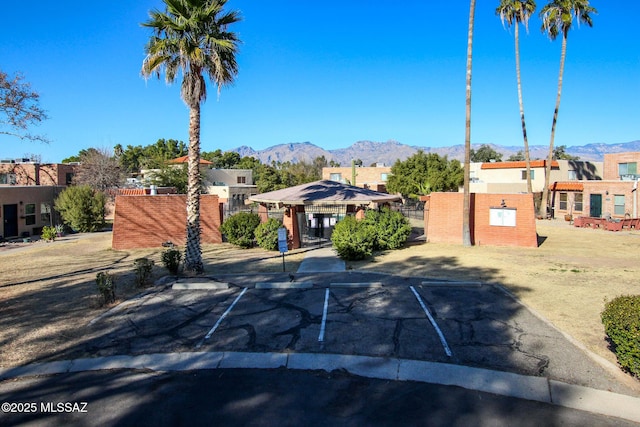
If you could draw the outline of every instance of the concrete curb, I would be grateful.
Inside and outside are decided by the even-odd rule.
[[[640,398],[568,384],[542,377],[534,377],[505,372],[434,362],[389,358],[333,354],[291,353],[207,352],[190,352],[186,353],[162,353],[134,356],[123,355],[41,363],[12,368],[0,369],[0,381],[24,377],[116,369],[146,369],[156,371],[184,371],[206,369],[272,369],[283,368],[301,370],[345,370],[355,375],[371,378],[399,381],[414,381],[451,386],[544,403],[640,422]]]

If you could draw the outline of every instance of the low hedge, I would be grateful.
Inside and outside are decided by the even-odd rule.
[[[622,368],[635,376],[640,378],[640,295],[627,295],[625,296],[620,296],[606,303],[603,311],[601,317],[606,333],[609,338],[611,344],[611,348],[616,355],[619,363]]]
[[[278,229],[284,226],[282,222],[274,218],[269,218],[266,222],[262,223],[255,228],[255,235],[258,246],[266,250],[275,251],[279,249],[278,238]]]

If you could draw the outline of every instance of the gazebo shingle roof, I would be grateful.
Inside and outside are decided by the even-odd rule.
[[[329,180],[320,180],[280,190],[259,194],[249,198],[250,201],[262,203],[280,203],[288,205],[328,204],[351,205],[364,205],[370,203],[384,203],[402,200],[400,196],[392,195],[337,182]]]

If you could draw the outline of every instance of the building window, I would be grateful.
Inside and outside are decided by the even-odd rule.
[[[0,174],[0,184],[15,185],[17,181],[16,178],[16,174],[8,173],[4,173]]]
[[[388,181],[388,173],[381,173],[381,181],[385,182]]]
[[[582,212],[583,210],[583,193],[575,193],[574,196],[574,210],[578,212]]]
[[[45,203],[41,203],[40,213],[41,215],[41,222],[48,224],[52,223],[51,222],[51,207],[49,204]]]
[[[568,193],[564,192],[563,192],[559,194],[559,209],[565,211],[567,210]]]
[[[623,195],[615,195],[614,198],[614,215],[624,215],[625,213],[625,196]]]
[[[246,184],[246,177],[244,176],[238,176],[237,179],[237,183],[240,184]]]
[[[569,170],[568,173],[568,179],[571,180],[577,180],[577,172],[574,170]]]
[[[524,171],[521,171],[521,178],[522,180],[526,180],[527,178],[527,174],[526,170],[522,170]],[[530,170],[531,179],[534,180],[535,178],[535,170],[531,169]]]
[[[330,176],[330,180],[335,181],[336,181],[340,182],[342,179],[341,173],[331,173]]]
[[[620,163],[618,164],[619,170],[619,175],[622,179],[625,175],[636,175],[637,173],[637,165],[636,161],[631,163]]]
[[[25,224],[28,225],[33,225],[36,223],[36,219],[35,212],[36,214],[35,204],[26,204],[25,207]]]
[[[67,185],[71,185],[73,180],[74,174],[72,173],[66,173],[65,178],[65,184]]]

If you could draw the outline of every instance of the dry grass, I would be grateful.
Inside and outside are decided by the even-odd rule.
[[[601,230],[577,229],[562,222],[543,221],[538,223],[538,232],[546,241],[538,248],[464,247],[456,245],[432,244],[413,245],[401,250],[380,254],[372,261],[353,263],[352,267],[361,270],[431,278],[472,279],[502,284],[529,306],[597,354],[615,363],[615,357],[607,348],[600,316],[605,300],[624,294],[640,294],[640,232],[609,232]],[[109,307],[99,307],[95,279],[97,272],[106,271],[116,275],[117,295],[121,301],[141,292],[133,284],[133,263],[136,258],[149,257],[155,261],[154,278],[167,274],[160,261],[161,250],[111,251],[111,233],[99,233],[81,237],[72,236],[51,244],[41,242],[31,243],[25,248],[0,250],[0,263],[2,274],[0,278],[0,366],[7,367],[53,357],[62,350],[72,347],[82,340],[84,326]],[[252,272],[281,272],[281,258],[276,254],[258,250],[241,250],[227,244],[203,246],[203,255],[207,274],[245,273],[250,262]],[[299,252],[287,256],[287,268],[294,271],[305,255]]]
[[[105,233],[70,236],[53,243],[39,241],[25,245],[10,244],[0,249],[0,263],[2,274],[0,278],[0,349],[0,367],[14,366],[53,356],[62,349],[71,348],[82,339],[84,332],[83,328],[89,321],[110,308],[101,306],[95,280],[98,272],[106,271],[115,276],[117,304],[143,291],[135,286],[133,262],[136,258],[147,257],[155,261],[152,281],[168,273],[160,261],[162,249],[123,251],[110,250],[112,233]],[[281,258],[276,254],[258,249],[242,250],[228,244],[203,246],[203,257],[205,264],[205,271],[208,275],[246,272],[249,262],[253,272],[277,272],[282,270]],[[287,268],[296,269],[304,254],[292,254],[287,257]]]

